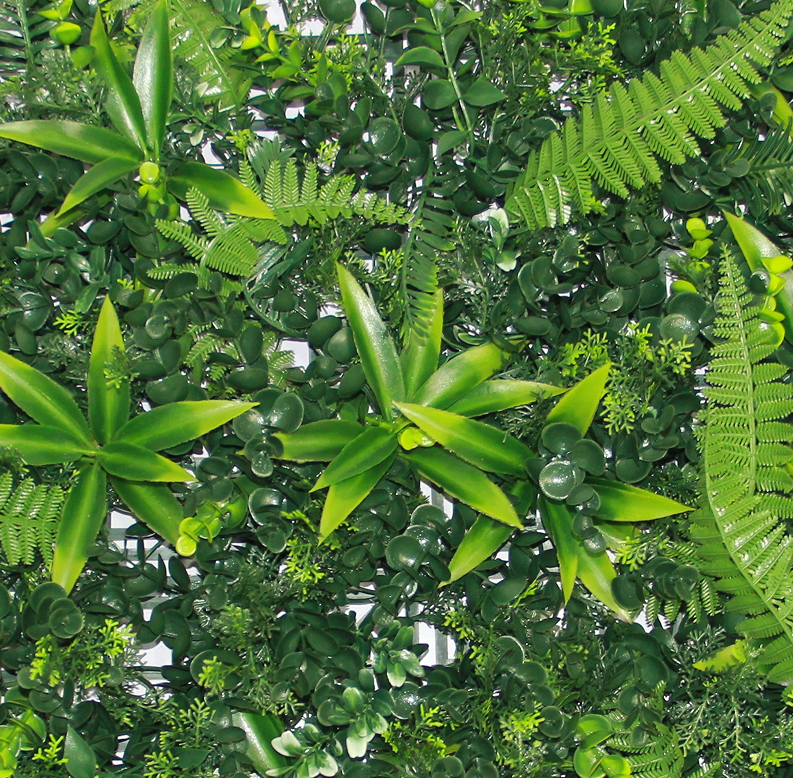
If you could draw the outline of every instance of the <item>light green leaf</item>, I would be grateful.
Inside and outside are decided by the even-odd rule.
[[[526,405],[540,399],[552,397],[564,393],[564,389],[552,385],[529,381],[505,379],[492,379],[483,382],[448,407],[448,411],[465,416],[473,417]]]
[[[107,96],[105,108],[111,120],[118,130],[142,150],[147,148],[145,124],[138,95],[128,74],[118,60],[108,39],[100,10],[97,11],[89,42],[96,49],[92,63],[107,87]]]
[[[395,68],[411,65],[415,65],[445,70],[446,66],[442,56],[436,51],[428,47],[420,46],[408,50],[398,59],[394,65]]]
[[[139,415],[127,422],[116,434],[114,440],[133,444],[155,451],[171,448],[197,438],[230,421],[250,409],[256,407],[256,403],[214,400],[188,401],[170,403]]]
[[[277,433],[273,436],[283,444],[284,449],[280,458],[292,461],[304,462],[313,461],[331,461],[343,450],[345,446],[362,433],[363,427],[355,422],[336,420],[323,420],[303,425],[295,433]]]
[[[43,425],[62,429],[90,445],[92,442],[88,426],[76,403],[67,390],[41,372],[4,352],[0,352],[0,388],[15,404],[36,421]]]
[[[166,484],[161,484],[137,482],[111,476],[111,483],[117,494],[135,517],[174,546],[179,538],[179,526],[184,517],[183,509]]]
[[[147,448],[124,442],[115,441],[107,444],[99,452],[97,456],[99,461],[108,473],[132,481],[177,482],[195,481],[194,476],[179,465]]]
[[[209,207],[227,213],[263,219],[275,219],[274,215],[269,207],[250,189],[246,187],[237,179],[225,172],[212,168],[205,164],[196,162],[187,162],[168,178],[168,187],[178,198],[184,200],[190,188],[196,188],[207,198]]]
[[[338,263],[337,270],[343,304],[367,380],[374,393],[384,417],[390,419],[393,415],[391,404],[404,399],[405,389],[403,375],[394,344],[383,323],[374,304],[349,271]]]
[[[271,746],[272,740],[282,734],[284,729],[280,721],[272,714],[261,715],[256,713],[245,711],[240,711],[232,714],[232,724],[245,732],[247,744],[246,754],[251,761],[255,770],[263,777],[270,770],[286,767],[288,761]]]
[[[80,204],[137,168],[139,163],[133,160],[114,158],[108,158],[94,166],[79,178],[67,195],[58,211],[59,216]]]
[[[88,391],[89,419],[94,436],[101,444],[111,440],[114,435],[128,420],[130,403],[129,380],[124,378],[116,387],[105,378],[105,367],[112,362],[117,353],[124,354],[125,348],[120,326],[115,310],[108,296],[106,297],[101,310],[93,341],[87,381]]]
[[[159,0],[151,14],[141,39],[136,58],[133,74],[133,84],[139,97],[145,122],[148,140],[155,159],[159,159],[160,150],[164,139],[173,93],[173,58],[169,27],[168,8],[165,0]]]
[[[56,427],[31,424],[23,425],[0,425],[0,446],[14,448],[28,465],[37,466],[75,461],[85,454],[95,453],[97,449],[66,431]]]
[[[548,415],[546,424],[557,423],[566,423],[576,427],[582,435],[585,435],[593,421],[599,405],[604,394],[611,367],[610,362],[596,370],[567,391]]]
[[[463,99],[467,104],[478,107],[486,107],[506,99],[506,94],[493,85],[488,79],[480,76],[463,95]]]
[[[521,528],[522,524],[511,502],[501,489],[478,469],[458,458],[436,447],[423,449],[417,449],[403,454],[404,458],[417,468],[419,474],[445,491],[450,495],[469,505],[475,510],[513,527]]]
[[[467,531],[451,560],[449,564],[450,580],[441,585],[453,582],[466,575],[492,556],[505,544],[514,531],[513,527],[485,516],[479,516],[472,527]]]
[[[88,554],[107,515],[106,484],[105,471],[95,462],[81,471],[65,502],[56,540],[52,570],[52,580],[62,586],[67,593],[71,591],[86,563]]]
[[[93,749],[78,732],[68,725],[64,748],[64,757],[67,761],[65,765],[67,771],[72,778],[96,778],[96,756]]]
[[[32,120],[0,124],[0,137],[26,144],[94,165],[100,163],[109,158],[122,159],[139,162],[143,159],[142,151],[123,137],[106,129],[69,121],[47,120]]]
[[[394,403],[395,407],[426,434],[468,462],[484,470],[491,472],[525,476],[525,463],[532,455],[532,451],[521,442],[495,427],[446,411],[413,404]]]
[[[596,515],[600,519],[615,522],[632,522],[649,521],[684,512],[695,510],[668,498],[640,488],[619,482],[596,478],[590,478],[586,481],[597,493],[600,499],[600,507]]]
[[[320,543],[340,526],[376,486],[391,466],[395,458],[395,453],[377,465],[344,481],[335,484],[330,487],[324,504],[320,522]]]
[[[396,437],[393,432],[382,427],[370,427],[363,432],[347,445],[331,463],[325,469],[310,491],[315,491],[355,476],[377,465],[396,451],[398,445]]]
[[[446,362],[432,374],[417,392],[414,399],[414,403],[437,408],[447,408],[495,373],[503,368],[507,360],[508,354],[494,344],[490,343],[468,349]]]
[[[406,398],[412,400],[413,395],[427,380],[437,368],[441,347],[443,324],[443,294],[441,289],[434,293],[434,310],[427,335],[422,338],[413,329],[408,330],[405,343],[399,358],[405,381]]]

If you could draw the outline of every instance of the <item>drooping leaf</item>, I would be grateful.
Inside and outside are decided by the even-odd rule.
[[[552,397],[564,393],[564,389],[552,385],[529,381],[505,379],[491,379],[481,383],[447,408],[451,412],[464,416],[473,417],[530,404],[540,399]]]
[[[34,368],[4,352],[0,352],[0,389],[18,406],[36,421],[45,426],[49,426],[64,430],[88,444],[92,445],[89,428],[75,401],[64,388],[50,378]]]
[[[79,205],[87,199],[119,180],[138,167],[138,161],[119,158],[108,158],[92,167],[78,180],[69,192],[58,210],[58,216],[63,214]]]
[[[609,362],[596,370],[567,391],[549,413],[547,417],[547,423],[566,423],[575,427],[584,436],[592,423],[605,390],[611,367]]]
[[[166,540],[175,545],[179,537],[179,526],[184,517],[183,509],[166,484],[158,483],[144,483],[111,476],[111,484],[120,498],[136,518]]]
[[[382,427],[369,427],[348,444],[330,463],[310,491],[315,491],[348,479],[365,471],[377,465],[395,452],[398,446],[396,436],[392,431]]]
[[[348,270],[338,263],[337,270],[343,304],[367,380],[374,393],[384,417],[388,419],[392,418],[393,413],[391,405],[393,401],[400,401],[404,399],[405,387],[402,371],[394,344],[381,319],[373,302]]]
[[[195,480],[194,476],[179,465],[147,448],[125,442],[115,441],[107,444],[100,450],[97,456],[98,460],[108,473],[131,481],[172,482],[185,482]]]
[[[400,362],[405,380],[406,399],[412,400],[414,394],[428,379],[437,368],[440,353],[443,324],[443,292],[439,290],[433,295],[434,301],[434,309],[427,334],[423,337],[412,329],[407,330],[406,342],[400,356]]]
[[[97,461],[81,471],[65,502],[56,540],[52,572],[52,580],[62,586],[67,593],[72,589],[85,565],[88,554],[107,515],[106,484],[106,474]]]
[[[466,575],[492,556],[505,544],[514,531],[514,528],[487,516],[479,516],[463,538],[449,564],[450,580],[445,583],[451,583]]]
[[[75,461],[85,454],[95,453],[96,449],[81,439],[61,428],[32,424],[23,425],[0,425],[0,446],[6,446],[16,450],[27,464],[37,466]]]
[[[632,522],[647,521],[694,510],[674,500],[634,486],[615,481],[611,481],[599,478],[589,478],[587,482],[597,493],[600,499],[600,506],[596,517],[613,522]]]
[[[504,492],[480,470],[455,456],[435,447],[423,449],[416,449],[402,455],[416,467],[420,475],[439,487],[450,495],[469,505],[477,511],[513,527],[521,528],[522,524],[512,504]]]
[[[125,354],[125,347],[117,315],[109,297],[106,297],[101,310],[93,341],[87,381],[88,391],[89,419],[94,436],[101,443],[106,443],[128,421],[130,400],[129,381],[124,378],[115,384],[108,381],[105,375],[105,367],[114,360],[116,354]]]
[[[277,433],[273,436],[282,443],[284,448],[281,458],[293,461],[303,462],[314,461],[329,461],[333,459],[353,440],[360,435],[363,430],[361,425],[354,422],[338,420],[324,420],[303,425],[295,433]]]
[[[186,401],[166,404],[136,416],[119,429],[113,440],[129,443],[155,451],[171,448],[199,437],[224,424],[256,406],[256,403],[216,400]]]
[[[495,427],[446,411],[414,404],[394,403],[395,406],[427,435],[466,461],[486,471],[525,476],[525,461],[532,456],[531,450],[518,440]]]
[[[393,463],[396,454],[392,454],[377,465],[344,481],[335,484],[330,487],[324,504],[320,522],[320,542],[324,541],[335,529],[343,523],[379,482]]]

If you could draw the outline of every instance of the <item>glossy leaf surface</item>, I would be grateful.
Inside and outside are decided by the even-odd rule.
[[[287,766],[287,760],[272,747],[271,741],[283,733],[283,727],[276,717],[271,714],[263,715],[247,711],[240,711],[233,714],[232,723],[244,731],[246,736],[247,746],[245,753],[258,773],[265,776],[268,771],[282,768]]]
[[[600,499],[600,506],[596,517],[613,522],[631,522],[648,521],[684,512],[692,511],[693,509],[661,495],[624,483],[597,478],[589,478],[587,482],[594,488]]]
[[[64,463],[73,461],[88,453],[95,453],[96,449],[72,434],[60,428],[33,424],[24,425],[0,425],[0,446],[6,446],[15,449],[27,464],[35,466]]]
[[[100,162],[88,170],[75,184],[67,195],[59,209],[58,216],[65,213],[122,178],[137,168],[139,163],[135,160],[111,157]]]
[[[538,382],[506,379],[492,379],[483,382],[448,407],[449,411],[463,416],[474,417],[526,405],[543,398],[553,397],[564,392],[562,388]]]
[[[607,363],[569,389],[549,413],[547,419],[547,424],[556,423],[566,423],[575,427],[584,436],[592,423],[605,390],[611,367],[611,363]]]
[[[405,381],[406,399],[411,400],[414,394],[428,379],[437,368],[441,347],[443,323],[443,294],[440,290],[434,294],[434,310],[428,333],[422,338],[412,329],[408,330],[406,343],[400,355],[400,361]]]
[[[194,476],[183,468],[170,460],[146,448],[128,443],[116,441],[107,444],[102,448],[97,456],[99,461],[109,474],[134,481],[175,482],[183,482],[195,480]]]
[[[293,461],[303,462],[314,461],[329,461],[335,458],[344,448],[349,443],[361,434],[363,427],[358,423],[339,420],[323,420],[303,425],[295,433],[277,433],[273,436],[283,444],[283,452],[281,458]]]
[[[166,484],[142,483],[111,476],[111,483],[116,492],[135,517],[174,546],[179,536],[179,526],[184,516],[183,509]]]
[[[355,476],[377,465],[396,451],[398,445],[396,437],[393,432],[382,427],[375,426],[367,429],[350,442],[329,464],[313,487],[311,491],[315,491]]]
[[[473,570],[497,552],[507,541],[514,531],[514,528],[487,516],[479,516],[463,538],[449,564],[450,579],[447,584],[457,580]]]

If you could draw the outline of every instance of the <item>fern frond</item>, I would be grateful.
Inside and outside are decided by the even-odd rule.
[[[48,4],[33,0],[0,0],[0,73],[3,79],[30,74],[41,51],[55,45],[48,35],[48,31],[54,27],[54,23],[39,16],[37,12]]]
[[[183,246],[189,255],[196,259],[201,259],[206,252],[209,241],[197,235],[189,224],[179,221],[171,221],[159,219],[156,222],[157,228],[165,238],[176,242]]]
[[[640,778],[681,778],[684,764],[684,756],[680,748],[678,735],[674,730],[658,725],[658,736],[649,743],[641,746],[633,745],[631,733],[627,732],[618,733],[610,739],[608,745],[622,752],[631,766],[631,775]]]
[[[793,536],[786,534],[785,517],[790,511],[789,498],[777,492],[791,490],[793,482],[783,467],[790,459],[790,425],[779,421],[793,412],[793,389],[781,381],[787,371],[775,363],[762,362],[774,349],[764,344],[757,308],[753,306],[737,263],[729,253],[725,253],[721,268],[722,277],[714,332],[724,340],[712,349],[713,357],[706,378],[707,415],[699,436],[703,457],[703,505],[691,518],[690,537],[700,544],[701,570],[715,579],[715,588],[727,596],[725,610],[746,616],[737,628],[747,638],[768,646],[760,662],[771,667],[769,679],[781,683],[793,682],[793,583],[789,577],[793,558]]]
[[[699,153],[698,138],[712,138],[716,128],[725,125],[724,109],[735,111],[750,94],[750,85],[760,81],[758,70],[767,66],[783,37],[793,10],[793,0],[779,0],[770,9],[748,19],[703,50],[694,48],[688,55],[678,51],[660,66],[660,75],[649,73],[631,82],[627,89],[616,83],[596,97],[595,102],[585,107],[580,119],[569,118],[560,132],[552,134],[530,155],[526,169],[516,183],[505,204],[510,212],[523,218],[533,230],[567,223],[573,207],[584,215],[593,209],[592,181],[608,192],[624,197],[629,191],[660,180],[659,158],[670,164],[681,164]]]

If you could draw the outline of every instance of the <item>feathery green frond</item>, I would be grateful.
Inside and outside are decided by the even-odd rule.
[[[670,164],[680,164],[699,153],[697,138],[710,138],[725,122],[723,110],[735,110],[751,95],[750,86],[760,80],[758,70],[768,65],[793,13],[793,0],[779,0],[769,9],[742,22],[705,49],[696,48],[685,54],[678,50],[660,66],[660,75],[649,73],[625,86],[616,82],[585,107],[580,118],[569,118],[560,131],[551,135],[529,157],[527,168],[517,181],[507,201],[508,211],[523,218],[532,230],[564,224],[570,219],[573,208],[585,215],[594,207],[593,181],[608,192],[624,197],[632,190],[661,181],[659,159]]]
[[[54,546],[64,495],[62,488],[35,484],[32,479],[24,479],[15,488],[12,473],[0,475],[0,543],[7,562],[10,566],[31,565],[35,562],[37,550],[48,567],[52,563]]]
[[[793,388],[779,381],[788,371],[781,365],[764,361],[776,348],[767,344],[754,306],[734,258],[725,252],[714,334],[721,342],[713,348],[704,392],[708,402],[706,422],[699,434],[703,460],[703,505],[691,518],[691,535],[700,545],[701,571],[716,579],[716,589],[728,597],[724,609],[747,617],[737,628],[744,636],[767,646],[760,662],[770,667],[769,679],[783,683],[793,681],[793,582],[789,576],[793,559],[793,537],[787,533],[784,518],[793,508],[793,498],[786,495],[793,489],[793,480],[784,467],[793,457],[793,450],[784,445],[793,433],[791,426],[779,421],[793,412]]]
[[[53,22],[40,17],[37,12],[48,5],[37,0],[0,0],[0,74],[5,79],[15,76],[28,74],[35,65],[37,57],[44,48],[53,48],[54,44],[47,32],[54,26]]]
[[[649,743],[641,746],[634,746],[630,732],[622,732],[617,734],[610,739],[608,745],[618,750],[624,754],[631,767],[631,775],[640,778],[681,778],[684,764],[684,756],[679,746],[679,739],[676,732],[658,724],[659,735]]]

